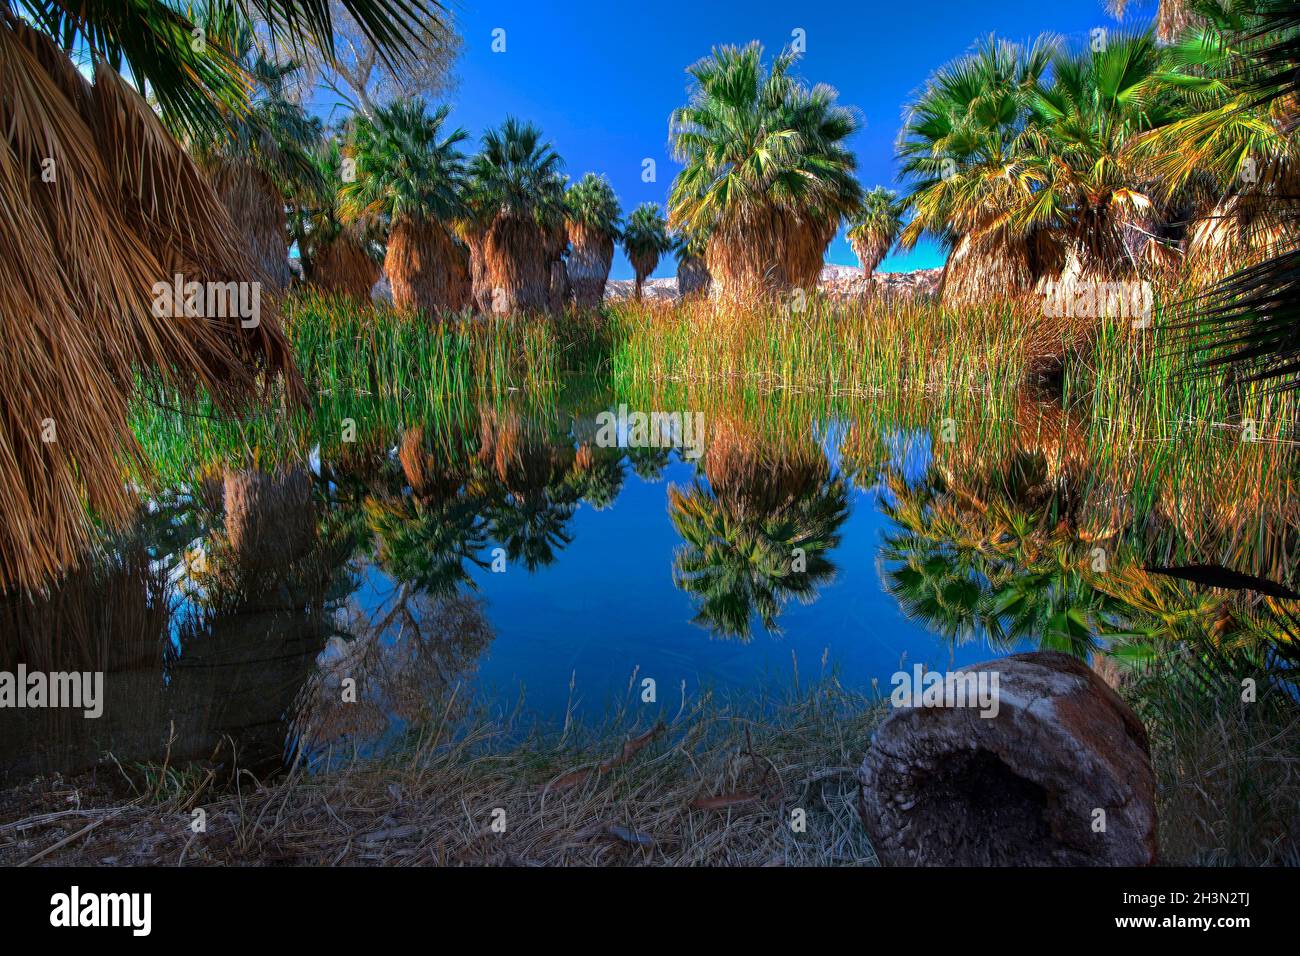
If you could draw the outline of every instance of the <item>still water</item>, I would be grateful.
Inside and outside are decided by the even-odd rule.
[[[570,714],[597,721],[652,680],[667,712],[709,690],[744,695],[816,678],[831,670],[851,689],[888,694],[891,674],[920,662],[940,670],[1043,644],[1048,625],[991,633],[973,623],[974,609],[993,599],[1015,614],[1011,598],[1030,576],[1012,570],[995,589],[990,569],[970,566],[927,524],[953,479],[935,466],[930,434],[887,422],[830,417],[772,430],[735,413],[710,416],[704,454],[668,447],[610,447],[595,438],[599,405],[543,415],[487,407],[456,427],[409,427],[326,455],[320,449],[273,464],[213,463],[193,484],[151,497],[138,525],[44,598],[8,596],[0,607],[2,666],[105,672],[104,716],[90,721],[65,711],[9,711],[0,719],[0,765],[8,782],[50,771],[72,772],[97,764],[197,760],[269,770],[298,753],[378,752],[417,723],[452,712],[447,700],[558,725]],[[1060,576],[1034,585],[1063,608],[1086,604]],[[1017,464],[1019,484],[1051,485],[1053,468]]]

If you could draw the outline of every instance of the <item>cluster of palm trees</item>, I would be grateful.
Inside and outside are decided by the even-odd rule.
[[[909,247],[926,234],[949,246],[942,297],[953,306],[1032,293],[1048,280],[1169,279],[1203,284],[1220,278],[1238,264],[1268,255],[1293,234],[1296,158],[1293,105],[1252,94],[1249,68],[1262,43],[1253,29],[1273,0],[1239,4],[1182,4],[1162,17],[1170,43],[1149,32],[1094,31],[1087,48],[1075,52],[1051,37],[1024,46],[991,38],[976,51],[938,70],[911,107],[900,137],[899,154],[910,188],[901,243]]]

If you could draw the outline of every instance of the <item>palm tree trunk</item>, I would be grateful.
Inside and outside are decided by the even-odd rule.
[[[287,289],[291,278],[288,250],[288,225],[284,199],[275,183],[264,173],[244,163],[217,158],[207,162],[205,169],[209,180],[243,237],[248,254],[261,271],[270,291],[281,293]]]
[[[484,251],[484,261],[494,309],[499,305],[503,312],[546,312],[549,306],[550,274],[545,237],[541,228],[530,218],[505,214],[500,214],[487,232]]]
[[[346,296],[361,302],[369,301],[371,290],[379,278],[381,270],[367,252],[361,238],[351,229],[345,228],[332,240],[316,248],[311,257],[309,276],[311,284],[327,294]]]
[[[442,225],[432,221],[401,218],[394,223],[390,233],[384,267],[392,289],[394,305],[401,312],[424,312],[431,316],[453,308],[455,250],[450,236]]]
[[[580,308],[598,308],[603,301],[614,252],[614,242],[610,236],[587,229],[580,225],[569,226],[569,238],[572,248],[568,261],[568,275],[572,287],[575,303]]]
[[[711,277],[703,258],[696,256],[685,256],[679,263],[677,273],[678,295],[683,298],[689,295],[707,292],[712,282]]]

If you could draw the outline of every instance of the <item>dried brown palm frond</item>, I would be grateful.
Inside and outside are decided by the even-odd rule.
[[[405,312],[422,312],[432,317],[455,307],[462,291],[456,273],[458,253],[452,238],[442,225],[432,220],[401,217],[395,222],[390,230],[384,268],[390,282],[395,308]]]
[[[231,240],[235,230],[202,176],[137,92],[101,63],[92,86],[48,39],[17,20],[0,18],[0,187],[0,296],[7,334],[0,379],[0,586],[39,588],[78,561],[93,537],[90,513],[109,526],[121,525],[133,510],[123,473],[143,466],[126,420],[134,372],[152,373],[183,389],[207,388],[228,408],[255,391],[254,363],[286,373],[290,394],[301,396],[301,387],[269,300],[256,328],[242,329],[237,315],[225,320],[155,314],[153,286],[184,270],[187,279],[250,280],[255,275]]]
[[[784,209],[755,208],[716,228],[709,238],[706,259],[708,270],[722,294],[735,301],[752,301],[797,288],[810,292],[817,287],[825,250],[835,230],[820,222],[801,218]]]
[[[487,232],[484,244],[484,258],[487,286],[494,310],[508,312],[544,312],[549,308],[550,288],[550,272],[546,238],[542,229],[530,216],[499,214]]]
[[[677,283],[679,298],[698,293],[707,294],[711,286],[712,282],[707,265],[703,257],[687,253],[679,259],[677,271]]]
[[[571,245],[567,266],[568,275],[576,304],[581,308],[594,308],[601,305],[612,262],[615,245],[613,236],[607,231],[592,228],[580,222],[570,221],[568,225],[568,240]]]
[[[1000,299],[1021,300],[1033,291],[1037,278],[1032,267],[1032,258],[1028,241],[1000,234],[978,235],[966,234],[959,239],[945,262],[941,282],[941,304],[947,308],[962,308]]]
[[[288,225],[284,200],[279,187],[265,172],[250,164],[215,153],[204,159],[203,168],[215,192],[241,230],[247,246],[247,252],[275,292],[287,291],[291,276],[288,260]]]
[[[1254,265],[1288,247],[1295,234],[1294,203],[1276,197],[1239,193],[1223,197],[1206,213],[1190,223],[1185,243],[1186,278],[1192,286],[1202,286],[1221,279],[1238,269]]]
[[[371,290],[380,277],[381,269],[368,252],[363,236],[353,225],[341,229],[333,239],[317,245],[313,254],[309,275],[312,284],[327,294],[343,295],[364,303],[369,302]]]

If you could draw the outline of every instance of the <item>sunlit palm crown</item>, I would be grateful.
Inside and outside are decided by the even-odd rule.
[[[809,88],[790,75],[797,56],[783,52],[765,71],[759,43],[742,47],[721,47],[688,69],[696,84],[689,104],[673,112],[669,128],[675,156],[686,165],[673,184],[668,203],[673,226],[689,232],[712,231],[717,234],[761,212],[780,209],[800,221],[835,230],[841,217],[856,208],[861,191],[853,175],[856,160],[842,144],[859,126],[851,111],[836,105],[836,92],[826,84]]]
[[[450,221],[463,213],[462,192],[465,175],[465,157],[457,147],[469,137],[461,127],[444,133],[444,125],[451,109],[444,104],[428,114],[421,98],[395,102],[376,111],[375,118],[357,117],[349,149],[356,161],[355,179],[343,183],[339,200],[344,214],[353,217],[383,215],[396,219]]]
[[[561,158],[536,125],[510,117],[497,129],[488,130],[482,137],[482,149],[470,163],[470,172],[485,208],[515,216],[533,216],[540,223],[562,214],[564,197]]]
[[[902,206],[896,193],[883,187],[877,187],[865,195],[861,210],[850,219],[851,224],[846,236],[862,260],[863,268],[870,272],[880,263],[897,240],[902,227]]]
[[[911,180],[911,190],[906,203],[914,216],[902,233],[903,244],[910,248],[926,232],[945,240],[982,227],[990,220],[989,198],[1019,188],[1016,149],[1040,81],[1051,61],[1056,42],[1048,37],[1027,48],[990,38],[977,52],[938,69],[910,109],[897,146],[903,174]]]
[[[566,215],[570,223],[589,229],[599,234],[614,238],[618,237],[622,211],[616,195],[607,178],[588,172],[583,178],[569,188],[565,196]]]

